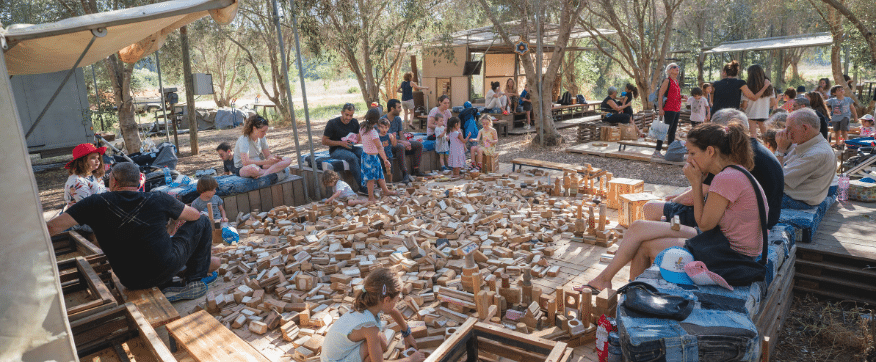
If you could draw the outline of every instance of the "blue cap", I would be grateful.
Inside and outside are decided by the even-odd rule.
[[[654,263],[660,268],[661,276],[667,281],[678,284],[693,285],[695,284],[687,274],[684,268],[686,264],[695,261],[694,257],[689,251],[683,248],[675,246],[666,249],[656,256]]]
[[[472,106],[471,102],[467,101],[463,104],[464,109],[465,108],[471,108]]]

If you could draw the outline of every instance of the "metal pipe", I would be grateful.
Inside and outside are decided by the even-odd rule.
[[[169,120],[167,116],[165,94],[163,89],[162,74],[160,66],[160,62],[157,50],[155,56],[157,70],[159,83],[159,92],[161,96],[161,107],[163,114],[165,125],[166,140],[169,144],[170,141],[169,136],[170,133]]]
[[[91,66],[93,82],[94,82],[94,87],[96,103],[98,111],[97,113],[100,120],[101,128],[102,132],[106,130],[106,128],[102,114],[100,111],[100,100],[96,78],[95,65],[96,63]]]
[[[290,4],[293,21],[293,28],[295,39],[296,59],[302,92],[303,103],[305,115],[305,119],[308,138],[308,142],[311,155],[311,165],[315,188],[317,193],[317,198],[322,200],[321,193],[320,184],[317,178],[316,171],[317,167],[316,166],[315,155],[312,137],[311,126],[309,116],[309,109],[307,99],[304,74],[301,58],[300,45],[297,24],[297,16],[295,15],[294,2]],[[290,106],[292,101],[290,95]],[[294,107],[292,112],[294,115]]]
[[[282,34],[282,30],[279,19],[279,10],[277,0],[272,0],[273,12],[273,18],[277,31],[277,35],[280,51],[280,55],[282,66],[282,70],[286,88],[287,97],[292,124],[293,134],[297,158],[298,167],[302,171],[300,147],[297,126],[295,119],[294,110],[291,93],[291,87],[288,74],[288,66],[285,55],[285,47]],[[307,184],[306,178],[302,178],[304,187],[305,198],[309,199]],[[315,188],[319,193],[319,184],[315,184]],[[312,169],[315,177],[316,171],[316,167]],[[315,158],[315,154],[311,153],[311,158]]]
[[[61,91],[66,83],[73,74],[92,45],[97,38],[105,36],[107,32],[105,28],[100,28],[92,31],[93,36],[73,66],[68,72],[42,111],[26,133],[25,138],[30,136],[45,115],[47,111]]]
[[[537,61],[537,71],[539,94],[541,98],[539,105],[539,121],[541,124],[539,128],[538,126],[539,140],[540,145],[544,145],[544,128],[546,124],[546,120],[544,118],[544,108],[543,100],[545,99],[543,85],[543,64],[542,66],[543,56],[542,29],[543,24],[542,21],[542,2],[539,0],[537,10]]]

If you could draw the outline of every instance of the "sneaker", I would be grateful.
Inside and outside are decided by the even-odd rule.
[[[427,175],[423,173],[418,169],[420,168],[416,168],[412,171],[414,172],[410,175],[417,177],[423,177],[427,176]]]
[[[168,292],[164,292],[166,297],[169,302],[173,302],[183,300],[197,299],[205,296],[209,286],[201,280],[196,280],[188,283],[185,287],[178,291],[170,290]]]
[[[209,287],[213,285],[218,279],[218,272],[214,271],[206,277],[202,278],[201,281],[202,281]]]
[[[531,129],[531,126],[528,124],[527,124],[523,127],[527,130]]]
[[[409,176],[410,175],[405,174],[403,178],[400,180],[399,181],[400,183],[407,184],[411,183],[412,181]]]
[[[664,159],[664,155],[659,151],[657,150],[656,149],[652,155],[652,158]]]

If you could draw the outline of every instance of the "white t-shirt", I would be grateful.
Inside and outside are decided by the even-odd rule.
[[[348,184],[344,181],[338,180],[333,188],[335,192],[342,191],[338,198],[347,198],[356,197],[357,195]]]
[[[708,108],[708,100],[704,97],[700,97],[700,99],[696,99],[696,98],[692,96],[688,98],[687,103],[691,105],[691,111],[690,120],[693,122],[704,122],[707,114]]]
[[[773,91],[771,94],[763,96],[755,101],[751,101],[750,99],[747,99],[747,107],[745,112],[749,120],[765,120],[769,118],[770,108],[770,101],[775,97],[775,93]]]
[[[244,167],[240,155],[247,153],[251,161],[258,161],[263,160],[262,153],[264,149],[268,148],[265,136],[261,138],[256,142],[251,140],[248,136],[242,135],[237,139],[234,151],[234,161],[235,167],[240,168]]]

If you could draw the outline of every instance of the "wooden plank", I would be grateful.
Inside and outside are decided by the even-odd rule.
[[[248,193],[241,193],[236,195],[238,210],[238,212],[249,213],[252,209],[250,205],[249,200]]]
[[[234,221],[239,211],[238,209],[237,198],[236,196],[226,196],[223,200],[226,214],[230,221]]]
[[[477,350],[489,353],[516,361],[525,362],[544,362],[548,361],[544,355],[527,351],[524,349],[506,345],[484,338],[479,338],[477,341]],[[555,362],[557,360],[551,360]]]
[[[294,197],[294,205],[296,206],[303,205],[307,203],[307,199],[305,196],[304,190],[305,186],[305,182],[302,178],[297,179],[299,180],[294,181],[293,191]],[[313,182],[312,180],[309,182]]]
[[[545,362],[557,362],[562,359],[564,355],[568,355],[566,352],[567,347],[567,343],[563,342],[558,342],[554,348],[544,361]]]
[[[155,359],[162,362],[173,362],[178,361],[173,356],[169,349],[163,343],[152,326],[144,317],[136,306],[132,303],[126,303],[125,306],[136,327],[140,334],[140,337]]]
[[[94,271],[89,263],[83,257],[77,257],[76,259],[77,267],[80,272],[87,283],[94,296],[103,303],[116,303],[112,295],[112,294],[103,282]]]
[[[103,254],[103,250],[98,247],[89,241],[76,231],[72,230],[67,233],[71,236],[73,242],[86,256],[89,255]]]
[[[283,194],[283,186],[280,184],[275,184],[270,188],[273,207],[281,206],[286,205],[284,201]]]
[[[153,328],[165,325],[180,318],[178,311],[174,308],[159,289],[155,287],[149,289],[135,290],[131,290],[126,288],[118,281],[117,277],[113,274],[114,281],[125,302],[134,304]]]
[[[281,183],[283,198],[283,204],[289,206],[297,206],[300,204],[296,204],[293,191],[293,185],[296,180],[292,180],[288,182]]]
[[[261,353],[221,324],[205,311],[201,310],[186,317],[170,323],[167,327],[169,335],[176,339],[195,361],[201,362],[212,361],[269,361]]]
[[[446,355],[457,348],[462,348],[462,346],[456,346],[467,337],[471,338],[470,334],[478,320],[474,318],[469,318],[467,321],[457,328],[457,331],[448,338],[431,354],[426,358],[424,362],[434,362],[441,361],[444,357]]]
[[[252,211],[256,209],[258,209],[262,211],[267,211],[262,208],[261,202],[261,198],[260,194],[258,190],[252,190],[247,193],[249,200],[250,211]]]
[[[548,340],[514,331],[512,331],[496,325],[483,323],[477,323],[474,327],[475,330],[481,331],[489,335],[497,335],[524,344],[539,347],[544,349],[551,350],[556,346],[557,342]]]
[[[274,207],[271,188],[262,188],[258,190],[258,194],[260,199],[261,209],[263,211],[268,211]]]

